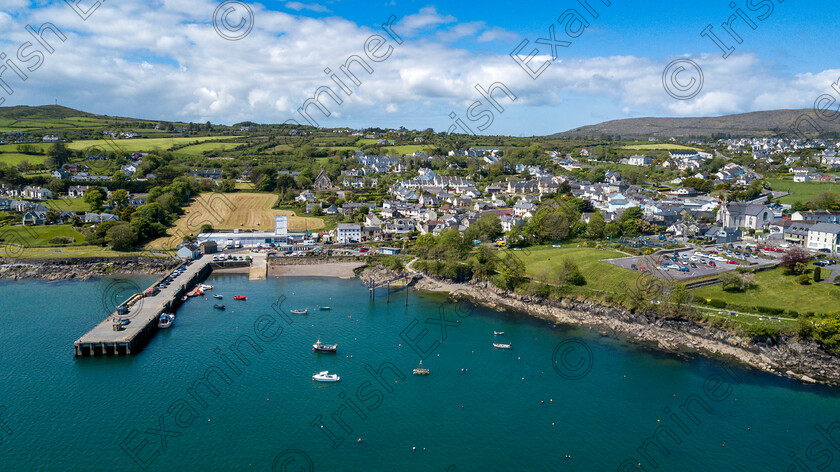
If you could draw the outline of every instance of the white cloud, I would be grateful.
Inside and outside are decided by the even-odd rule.
[[[255,19],[252,34],[237,42],[220,38],[209,19],[217,3],[209,0],[166,0],[158,8],[149,9],[135,3],[105,3],[85,22],[67,7],[58,4],[16,16],[0,15],[0,22],[8,22],[0,48],[14,58],[18,46],[32,37],[23,29],[27,23],[36,25],[48,18],[68,36],[65,43],[47,35],[56,52],[45,56],[45,63],[23,83],[9,71],[3,77],[15,91],[4,105],[51,103],[55,97],[61,104],[96,113],[201,122],[235,123],[239,121],[282,122],[291,118],[303,121],[296,111],[320,86],[332,86],[344,103],[339,106],[324,98],[332,114],[328,119],[312,111],[321,125],[365,124],[448,128],[450,110],[463,116],[467,106],[481,97],[474,87],[502,83],[518,97],[514,104],[499,97],[507,112],[488,132],[553,133],[573,126],[558,125],[557,115],[584,126],[596,112],[605,115],[685,116],[710,115],[766,109],[810,107],[819,95],[829,92],[840,71],[828,70],[811,74],[790,75],[751,54],[736,54],[725,60],[714,54],[690,57],[704,69],[705,89],[693,100],[679,101],[668,96],[662,85],[662,73],[669,60],[629,56],[601,57],[569,57],[553,63],[538,80],[533,80],[506,54],[513,45],[501,44],[499,54],[477,53],[451,46],[451,41],[476,37],[482,42],[512,34],[479,22],[462,23],[429,7],[402,19],[393,29],[406,41],[400,46],[390,39],[386,46],[395,48],[390,59],[379,63],[367,60],[374,74],[352,67],[362,84],[348,96],[341,92],[323,71],[328,67],[336,72],[352,55],[364,55],[364,43],[373,34],[384,34],[381,29],[365,27],[340,18],[311,18],[267,10],[253,3]],[[413,34],[425,30],[437,32],[422,39],[410,39]],[[543,56],[532,59],[534,67],[550,58]]]
[[[330,11],[328,8],[322,5],[311,3],[312,4],[307,4],[295,1],[285,3],[285,7],[296,11],[309,10],[315,12],[325,13]]]

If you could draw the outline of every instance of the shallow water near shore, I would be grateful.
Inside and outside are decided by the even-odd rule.
[[[525,315],[449,303],[444,295],[409,292],[394,292],[387,304],[384,288],[373,302],[359,280],[288,278],[252,281],[240,274],[215,274],[206,282],[214,287],[206,299],[191,299],[179,309],[173,328],[158,333],[138,356],[74,359],[72,342],[105,317],[102,301],[115,279],[51,282],[25,280],[0,282],[0,371],[0,462],[3,470],[146,470],[150,471],[395,470],[461,471],[498,470],[666,470],[670,471],[731,470],[815,470],[833,460],[828,470],[840,468],[840,390],[797,382],[702,357],[687,360],[600,335],[586,328],[557,327]],[[313,353],[310,346],[317,339],[339,345],[336,355]],[[324,370],[342,376],[336,384],[313,383],[310,376]],[[223,293],[227,311],[213,310],[215,293]],[[430,376],[411,375],[422,356]],[[138,276],[130,280],[145,288],[153,279]],[[835,429],[822,436],[816,425],[826,428],[836,420]],[[493,342],[512,343],[512,349],[493,349]],[[308,316],[292,315],[289,310],[309,308]],[[246,302],[234,302],[233,295],[248,295]]]

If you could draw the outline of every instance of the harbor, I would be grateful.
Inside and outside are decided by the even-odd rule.
[[[160,281],[142,293],[135,294],[123,303],[109,316],[74,343],[74,352],[77,357],[130,355],[139,351],[158,330],[158,321],[161,314],[174,312],[194,286],[204,281],[213,270],[212,255],[205,255],[185,266],[184,270],[167,287],[159,288]],[[121,324],[114,320],[129,320],[128,324]]]

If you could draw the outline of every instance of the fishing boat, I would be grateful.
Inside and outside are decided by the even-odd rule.
[[[234,296],[233,299],[239,301],[243,301],[247,299],[247,297],[245,296]]]
[[[413,370],[413,374],[416,375],[429,375],[430,371],[426,368],[423,368],[422,361],[423,360],[421,360],[418,367]]]
[[[331,310],[331,307],[329,306],[320,306],[319,309],[323,311],[327,311]]]
[[[313,343],[313,351],[335,353],[337,349],[337,344],[324,344],[318,339],[314,345]]]
[[[215,304],[214,307],[215,309],[224,310],[226,309],[225,305],[217,304]]]
[[[503,335],[505,334],[504,331],[494,331],[494,335]]]
[[[175,316],[174,314],[161,313],[159,320],[158,328],[164,329],[168,328],[173,324]]]
[[[200,296],[201,296],[205,295],[205,291],[200,288],[197,288],[195,291],[196,294]]]
[[[494,348],[503,349],[509,349],[511,348],[511,344],[493,343]]]
[[[203,290],[212,290],[213,288],[213,286],[204,284],[199,284],[199,286],[198,287]]]
[[[294,309],[289,311],[293,314],[295,314],[304,315],[308,313],[308,309],[298,310],[300,309]]]
[[[222,299],[223,297],[224,296],[220,294],[217,294],[213,295],[213,298],[218,299]]]
[[[340,377],[336,374],[329,374],[328,371],[323,371],[319,373],[312,376],[312,381],[325,382],[336,382],[340,380]]]

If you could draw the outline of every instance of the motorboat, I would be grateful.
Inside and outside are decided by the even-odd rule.
[[[203,290],[212,290],[213,288],[213,286],[204,284],[199,284],[199,288]]]
[[[308,313],[308,309],[298,310],[300,309],[294,309],[289,311],[293,314],[295,314],[304,315]]]
[[[329,306],[321,306],[318,308],[322,311],[327,311],[331,310],[331,307]]]
[[[223,295],[219,294],[215,294],[214,293],[213,298],[218,299],[222,299],[223,297]]]
[[[168,328],[173,324],[175,316],[174,314],[161,313],[159,320],[158,328],[164,329]]]
[[[247,297],[245,296],[234,296],[233,299],[239,301],[243,301],[247,299]]]
[[[313,343],[313,351],[335,353],[337,349],[337,344],[324,344],[318,339],[314,345]]]
[[[493,343],[494,348],[503,349],[509,349],[511,348],[511,344]]]
[[[224,310],[226,309],[225,305],[217,304],[215,304],[214,307],[215,309]]]
[[[494,331],[494,335],[503,335],[505,334],[504,331]]]
[[[426,368],[423,368],[422,361],[423,360],[421,360],[418,367],[413,370],[413,374],[416,375],[429,375],[430,371]]]
[[[338,382],[341,378],[336,374],[329,374],[328,371],[323,371],[319,373],[312,376],[312,381],[325,382]]]

